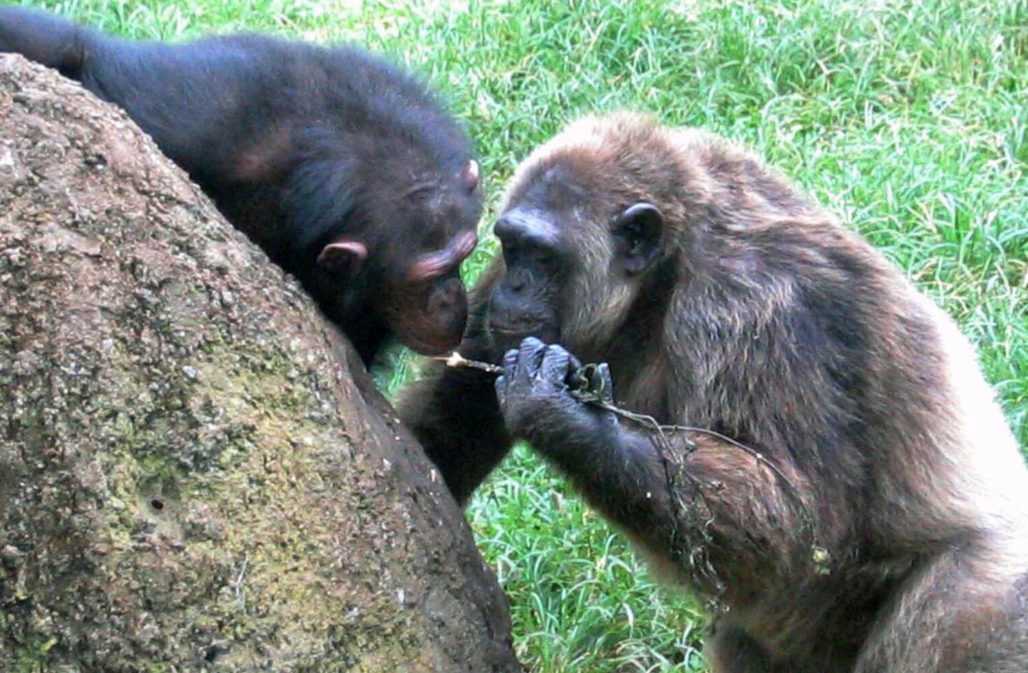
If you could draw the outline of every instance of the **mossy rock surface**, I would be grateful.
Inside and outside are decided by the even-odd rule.
[[[475,549],[467,524],[425,457],[374,387],[350,346],[325,323],[301,290],[223,220],[201,192],[121,112],[53,73],[6,54],[0,57],[0,670],[13,672],[336,671],[382,672],[519,671],[511,649],[506,600]]]

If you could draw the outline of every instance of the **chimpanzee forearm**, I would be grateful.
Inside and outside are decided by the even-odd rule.
[[[421,443],[430,459],[434,462],[451,492],[460,504],[465,504],[474,491],[510,450],[512,443],[500,415],[493,386],[493,376],[474,370],[449,368],[438,364],[428,375],[405,390],[398,405],[400,417]]]
[[[497,395],[505,423],[515,438],[527,440],[533,447],[570,477],[591,503],[616,522],[661,537],[669,520],[670,511],[665,472],[661,455],[651,438],[624,425],[614,414],[583,402],[572,394],[567,384],[568,377],[579,366],[577,361],[560,346],[547,347],[537,339],[530,338],[523,341],[519,349],[509,351],[504,358],[504,374],[496,383]]]
[[[426,367],[422,377],[403,391],[397,404],[400,417],[421,443],[430,459],[434,462],[454,497],[462,505],[466,504],[475,490],[510,451],[513,441],[505,425],[496,396],[494,375],[477,369],[447,366],[434,361]],[[482,277],[471,296],[467,326],[458,351],[465,359],[495,363],[500,355],[486,328],[489,310],[488,299],[496,279],[496,270],[490,270]]]
[[[262,133],[267,109],[277,99],[265,84],[270,81],[288,82],[280,76],[285,58],[277,52],[275,39],[251,35],[209,38],[186,44],[170,44],[114,38],[43,12],[19,7],[0,8],[0,52],[17,52],[38,63],[58,69],[64,75],[80,81],[92,93],[123,108],[134,121],[157,142],[163,152],[203,183],[203,176],[230,172],[237,150]]]
[[[68,77],[78,79],[81,66],[85,40],[91,36],[86,30],[69,21],[44,12],[21,7],[0,7],[0,53],[20,53],[30,60],[58,70]]]
[[[583,404],[578,409],[559,412],[560,416],[538,412],[526,437],[533,447],[568,475],[589,502],[613,522],[632,532],[634,539],[657,555],[676,561],[674,555],[695,553],[694,545],[713,539],[715,547],[705,553],[749,560],[758,549],[768,567],[774,562],[780,568],[811,561],[811,523],[803,517],[814,510],[813,505],[797,501],[799,490],[808,488],[792,470],[787,484],[783,479],[784,472],[728,443],[701,434],[668,432],[662,440],[654,431]],[[703,577],[695,578],[702,585]]]
[[[788,483],[783,480],[784,472],[726,442],[700,434],[668,432],[662,439],[653,431],[583,404],[579,410],[564,414],[564,421],[538,413],[536,429],[529,434],[528,441],[567,474],[593,505],[613,521],[633,530],[641,540],[661,549],[671,548],[672,538],[682,526],[695,524],[698,513],[708,534],[718,539],[721,546],[736,557],[748,553],[753,540],[760,540],[763,548],[779,547],[784,562],[791,542],[781,529],[804,536],[810,529],[801,521],[807,506],[799,502],[789,488],[797,489],[799,476],[791,472]],[[747,530],[746,539],[737,538],[736,530]]]
[[[651,438],[625,426],[612,414],[578,403],[577,407],[558,405],[534,414],[534,421],[514,425],[527,430],[523,436],[532,446],[570,477],[591,503],[613,520],[639,529],[642,522],[651,522],[646,528],[661,527],[661,522],[669,516],[669,501],[667,495],[666,474],[660,453]]]
[[[716,539],[719,552],[740,558],[758,549],[784,564],[792,562],[792,550],[806,547],[794,545],[789,535],[809,535],[810,528],[802,523],[802,514],[816,511],[811,502],[800,502],[795,494],[811,492],[792,465],[776,466],[764,457],[705,434],[668,431],[664,436],[595,405],[584,402],[569,389],[568,380],[579,364],[565,349],[530,338],[504,357],[504,374],[496,383],[501,413],[513,438],[524,439],[568,475],[591,503],[613,521],[631,531],[638,541],[664,555],[683,542],[704,538]]]

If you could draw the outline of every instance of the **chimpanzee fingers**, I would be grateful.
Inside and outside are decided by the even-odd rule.
[[[585,382],[583,375],[584,370],[583,366],[578,358],[569,352],[568,354],[569,360],[569,366],[563,381],[571,390],[577,390],[582,388]]]
[[[572,362],[573,358],[567,350],[558,345],[552,345],[547,347],[541,363],[540,377],[548,381],[563,386],[569,373],[573,368]]]
[[[519,352],[517,349],[510,349],[505,354],[502,363],[503,373],[495,380],[494,385],[496,391],[498,403],[502,406],[506,403],[507,393],[509,383],[515,380],[515,376],[517,367]]]
[[[517,367],[519,355],[519,351],[516,349],[510,349],[505,354],[502,362],[503,376],[507,378],[508,381],[513,380]]]
[[[517,375],[519,381],[527,382],[536,377],[539,371],[547,346],[541,341],[534,337],[527,337],[521,343],[518,354]]]
[[[498,402],[501,408],[505,406],[506,403],[508,378],[505,374],[500,376],[495,380],[494,385]]]
[[[570,359],[570,370],[574,371],[582,368],[582,364],[580,360],[574,355],[569,352],[568,351],[568,355]]]

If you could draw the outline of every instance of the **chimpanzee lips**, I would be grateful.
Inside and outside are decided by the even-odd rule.
[[[406,346],[419,353],[425,355],[440,355],[449,353],[456,349],[460,344],[462,335],[459,333],[455,336],[444,336],[437,338],[425,338],[419,335],[413,333],[397,334],[398,339]]]
[[[394,320],[388,320],[391,316],[387,316],[387,321],[399,341],[404,345],[424,355],[435,355],[446,354],[455,350],[462,340],[466,319],[466,311],[440,313],[434,316],[437,320]]]

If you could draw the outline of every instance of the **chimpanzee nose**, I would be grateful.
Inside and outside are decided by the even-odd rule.
[[[494,226],[494,232],[501,242],[505,253],[509,250],[523,247],[551,249],[557,246],[560,242],[560,233],[556,225],[534,209],[518,207],[503,213]]]
[[[508,245],[513,243],[518,234],[519,228],[515,218],[509,214],[505,214],[499,218],[494,227],[494,233],[501,242]]]
[[[494,226],[494,233],[504,246],[518,246],[526,244],[537,238],[541,237],[546,231],[545,223],[536,214],[531,211],[520,208],[515,208],[502,214]]]

